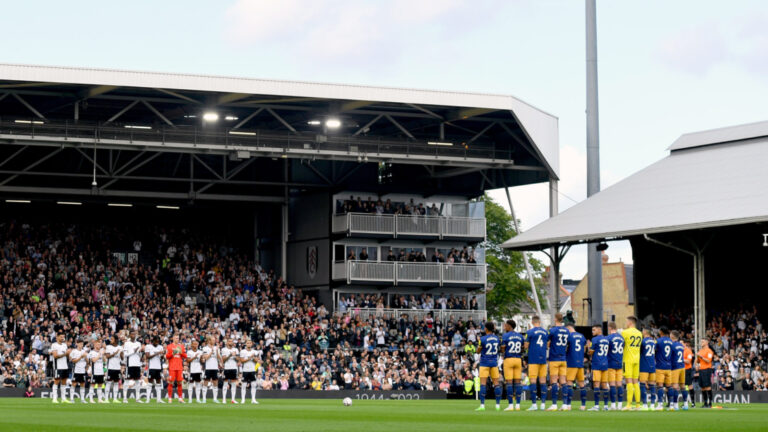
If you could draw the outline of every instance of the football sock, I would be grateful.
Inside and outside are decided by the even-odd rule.
[[[550,397],[551,395],[551,401],[553,405],[556,405],[558,400],[558,394],[559,388],[557,383],[552,383],[551,388],[551,392]]]
[[[61,394],[61,398],[62,400],[66,400],[67,396],[66,395],[67,389],[67,385],[65,384],[60,386]]]
[[[248,384],[244,382],[242,382],[241,385],[241,402],[243,403],[245,402]]]
[[[690,396],[692,404],[695,406],[695,390],[692,386],[689,391]]]
[[[140,400],[141,390],[141,380],[137,380],[134,386],[135,394],[135,400],[138,401]]]
[[[52,389],[51,396],[54,401],[58,400],[58,387],[60,387],[56,384],[53,384]]]
[[[207,395],[209,387],[209,384],[205,384],[202,390],[202,399],[205,404],[207,401]]]
[[[708,405],[711,406],[713,402],[713,393],[711,389],[707,391]]]
[[[156,383],[154,387],[155,387],[155,389],[157,401],[161,401],[162,399],[162,383]]]
[[[216,401],[218,397],[218,387],[215,383],[213,386],[213,395],[214,401]]]
[[[85,390],[83,386],[81,386],[79,391],[79,395],[81,400],[85,401]]]
[[[594,388],[593,394],[595,403],[595,406],[599,406],[600,402],[600,395],[601,393],[599,388]]]
[[[665,391],[664,392],[664,387],[660,386],[659,386],[657,390],[657,397],[656,402],[659,404],[663,404],[664,397]]]
[[[515,393],[515,389],[513,384],[507,384],[506,387],[507,397],[509,404],[513,404],[513,401]]]
[[[251,399],[255,401],[256,399],[257,384],[255,381],[251,383]]]
[[[604,406],[606,406],[607,408],[610,398],[610,389],[608,388],[604,388],[603,391],[603,398]]]
[[[98,387],[96,391],[98,400],[100,401],[103,400],[103,389],[102,387]]]
[[[586,387],[582,387],[581,389],[580,387],[580,392],[581,404],[582,406],[586,406],[587,396],[587,391]]]
[[[518,404],[519,405],[521,400],[522,392],[523,389],[521,383],[516,383],[514,384],[515,388],[516,404]]]
[[[669,388],[667,392],[668,402],[671,406],[672,405],[677,402],[676,398],[675,389],[673,388]]]
[[[480,386],[479,397],[479,398],[481,405],[484,405],[486,397],[486,393],[487,389],[485,384],[484,384]]]
[[[633,384],[632,384],[634,388],[634,395],[635,401],[639,403],[641,398],[640,384],[636,382]]]
[[[610,400],[613,405],[616,401],[617,394],[617,390],[615,386],[610,386],[609,388],[610,396]]]
[[[183,387],[182,382],[178,382],[177,385],[177,394],[179,399],[182,400],[183,400]]]
[[[640,387],[640,397],[641,401],[643,404],[647,404],[647,387],[646,383],[644,383],[638,387]]]
[[[647,398],[649,403],[655,403],[656,401],[657,395],[656,388],[655,384],[648,383],[648,389]]]
[[[222,400],[225,401],[227,400],[227,393],[229,388],[229,384],[226,380],[223,385],[223,387]]]
[[[628,382],[627,387],[627,400],[628,404],[631,404],[634,398],[634,393],[635,389],[634,388],[634,384]]]
[[[536,383],[532,383],[529,385],[530,393],[531,393],[530,397],[533,404],[535,405],[537,400],[538,384]]]
[[[547,387],[545,383],[538,383],[537,390],[537,396],[541,403],[544,403],[545,401],[546,396],[547,392]],[[542,396],[543,393],[543,398]]]
[[[682,391],[682,397],[683,401],[687,406],[688,402],[688,399],[689,393],[687,389],[687,387],[684,387]]]
[[[501,385],[495,385],[494,388],[494,393],[496,404],[497,405],[499,405],[502,397],[502,389]]]
[[[624,393],[624,387],[620,382],[618,386],[616,386],[617,396],[617,401],[620,405],[623,402],[624,398],[623,399]]]
[[[172,400],[173,398],[173,382],[171,381],[169,381],[167,389],[167,395],[169,400]]]
[[[191,403],[194,397],[195,391],[196,383],[192,382],[190,382],[188,386],[188,398],[190,403]]]

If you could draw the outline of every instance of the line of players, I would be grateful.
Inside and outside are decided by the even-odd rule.
[[[531,406],[528,411],[545,410],[549,411],[570,410],[574,394],[574,383],[578,387],[582,411],[586,410],[587,394],[584,369],[585,355],[591,355],[592,376],[595,404],[589,411],[600,411],[600,399],[603,399],[603,410],[635,410],[633,403],[643,403],[638,409],[644,411],[663,410],[663,401],[666,394],[670,410],[679,410],[679,396],[684,400],[683,410],[688,410],[688,390],[692,382],[692,369],[694,357],[689,343],[681,342],[679,332],[660,327],[658,340],[653,338],[649,329],[638,330],[636,317],[627,317],[625,328],[620,334],[614,321],[608,324],[609,334],[604,337],[601,325],[592,327],[593,338],[589,341],[571,325],[563,326],[562,314],[555,314],[555,325],[548,330],[542,329],[538,315],[533,317],[530,329],[524,335],[515,331],[516,323],[511,319],[504,324],[505,333],[500,337],[495,334],[495,325],[489,321],[485,326],[485,335],[480,338],[479,391],[480,406],[475,411],[484,411],[488,379],[493,380],[496,410],[500,410],[502,391],[499,368],[499,355],[503,357],[502,367],[509,405],[504,411],[519,411],[523,387],[521,383],[523,351],[527,351]],[[707,339],[701,339],[701,348],[695,356],[705,408],[712,406],[711,376],[714,354]],[[547,372],[549,372],[551,405],[546,408],[547,384]],[[623,407],[625,378],[626,384],[627,406]],[[563,404],[558,408],[560,397]]]
[[[112,403],[127,403],[129,390],[133,389],[136,403],[149,403],[155,389],[157,403],[165,403],[162,396],[162,384],[164,375],[168,378],[168,404],[173,400],[173,385],[178,384],[178,402],[185,403],[182,391],[182,363],[186,363],[189,373],[188,402],[207,403],[207,389],[212,387],[214,403],[220,403],[218,399],[219,372],[223,369],[222,403],[227,403],[227,392],[231,388],[231,403],[236,404],[236,391],[239,382],[241,386],[241,403],[245,403],[248,386],[251,391],[251,403],[256,405],[256,373],[260,367],[259,351],[255,350],[251,340],[246,340],[244,349],[238,349],[232,339],[227,340],[224,347],[219,347],[214,337],[208,337],[201,348],[197,340],[192,340],[188,348],[180,344],[178,335],[173,335],[173,343],[167,347],[161,346],[159,337],[155,336],[150,343],[143,344],[139,341],[137,332],[133,331],[127,337],[125,333],[115,334],[104,343],[97,339],[86,346],[82,340],[77,340],[73,349],[68,347],[63,333],[58,334],[56,342],[51,346],[50,353],[54,366],[54,383],[52,387],[52,403],[59,403],[59,389],[61,393],[61,403],[73,403],[76,393],[83,403],[110,403],[110,396]],[[148,384],[145,395],[146,401],[142,397],[142,379],[146,376]],[[89,394],[85,394],[86,383],[90,383]],[[147,364],[145,375],[144,360]],[[94,402],[94,392],[98,398]]]

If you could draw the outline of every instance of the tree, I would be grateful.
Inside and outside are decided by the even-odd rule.
[[[489,287],[486,297],[486,308],[492,318],[502,318],[509,317],[519,312],[522,306],[526,304],[531,306],[535,304],[530,291],[530,286],[527,276],[522,252],[506,250],[501,248],[501,244],[516,235],[511,215],[498,203],[494,200],[487,193],[481,199],[485,204],[486,229],[487,239],[482,245],[486,252],[486,262],[488,266],[488,273],[487,278]],[[545,266],[538,260],[529,255],[529,259],[542,308],[546,303],[546,291],[541,289],[541,274]]]

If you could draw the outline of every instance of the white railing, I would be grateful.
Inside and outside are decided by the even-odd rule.
[[[352,281],[366,281],[370,282],[389,281],[395,281],[395,262],[358,261],[347,261],[347,277],[348,283]]]
[[[396,234],[403,235],[416,235],[441,236],[441,221],[440,223],[441,217],[433,216],[401,215],[397,215],[396,221],[397,225]]]
[[[419,262],[386,261],[382,262],[374,261],[362,261],[356,260],[346,262],[346,275],[347,283],[356,282],[387,282],[396,285],[403,283],[418,283],[443,285],[460,284],[482,285],[486,284],[486,264],[437,263]],[[334,279],[342,279],[336,267],[339,263],[334,263]]]
[[[472,218],[452,217],[452,218],[443,218],[442,237],[480,237],[485,238],[486,232],[486,222],[484,218]]]
[[[332,266],[332,277],[334,280],[345,279],[347,276],[346,264],[343,260],[338,262],[334,262]]]
[[[411,319],[422,320],[431,314],[434,320],[444,323],[450,321],[473,321],[478,322],[487,320],[487,312],[483,310],[420,309],[400,309],[356,308],[352,307],[343,312],[337,311],[336,314],[341,316],[346,315],[364,320],[375,319],[396,319],[404,315]]]
[[[436,283],[441,283],[441,267],[433,263],[411,262],[396,262],[397,282],[413,282]]]
[[[447,237],[485,238],[486,234],[486,218],[450,217],[438,216],[398,215],[384,215],[365,213],[348,213],[333,215],[333,232],[337,233],[344,232],[351,234],[384,234],[396,237],[400,235],[407,236],[433,236],[441,239]]]
[[[359,214],[349,214],[349,232],[372,234],[384,233],[387,234],[395,231],[395,215]]]
[[[343,232],[347,232],[349,229],[348,223],[349,219],[347,214],[337,214],[333,216],[333,221],[332,225],[334,233]]]
[[[485,284],[486,280],[486,266],[483,264],[444,264],[442,270],[442,275],[443,283],[468,283]]]

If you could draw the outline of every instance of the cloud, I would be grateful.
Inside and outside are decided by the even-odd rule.
[[[271,1],[267,0],[237,0],[225,13],[228,30],[226,35],[230,42],[243,47],[282,47],[292,50],[297,55],[326,59],[357,58],[365,57],[370,52],[386,56],[395,56],[399,48],[407,45],[411,33],[421,31],[428,27],[435,27],[437,31],[444,29],[444,24],[461,17],[460,10],[472,4],[466,0],[396,0],[385,2],[329,0],[315,0],[310,2],[298,0]]]
[[[687,28],[664,40],[662,45],[658,47],[658,55],[662,62],[670,67],[692,75],[705,76],[715,68],[723,66],[734,66],[745,70],[750,73],[762,76],[768,72],[768,27],[764,25],[768,17],[765,13],[756,15],[742,16],[725,23],[710,22]]]

